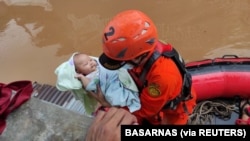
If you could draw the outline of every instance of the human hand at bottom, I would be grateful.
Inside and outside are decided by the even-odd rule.
[[[121,139],[121,125],[135,125],[137,124],[137,120],[136,117],[129,112],[124,109],[120,108],[112,107],[107,111],[108,112],[100,110],[98,111],[96,116],[89,128],[86,134],[86,136],[85,141],[120,141]]]

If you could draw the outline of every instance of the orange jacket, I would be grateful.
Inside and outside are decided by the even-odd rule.
[[[169,101],[173,99],[180,94],[182,86],[182,77],[175,63],[172,59],[161,56],[160,58],[155,61],[148,73],[146,77],[147,82],[148,86],[144,87],[140,94],[141,106],[140,110],[133,113],[141,124],[143,119],[147,119],[151,124],[186,124],[188,119],[188,115],[185,111],[183,107],[183,102],[180,103],[175,110],[168,109],[163,111],[162,107]],[[196,103],[196,95],[192,89],[192,94],[193,98],[185,102],[187,106],[189,114],[190,112],[191,114]],[[136,68],[132,70],[140,74],[140,68]]]

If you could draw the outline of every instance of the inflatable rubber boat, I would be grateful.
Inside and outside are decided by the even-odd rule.
[[[250,58],[246,57],[239,57],[236,55],[225,55],[219,58],[207,59],[186,63],[187,70],[191,73],[192,77],[192,84],[197,94],[197,105],[194,112],[190,117],[190,124],[199,124],[230,125],[234,125],[237,118],[239,118],[240,113],[239,108],[240,101],[243,99],[250,99]]]
[[[243,98],[250,98],[250,58],[246,57],[239,57],[235,55],[225,55],[220,58],[208,59],[186,63],[187,70],[191,73],[193,86],[197,93],[197,99],[198,101],[217,98],[232,98],[237,96]]]

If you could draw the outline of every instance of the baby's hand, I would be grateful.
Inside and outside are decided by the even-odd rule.
[[[80,82],[81,80],[81,84],[82,83],[84,88],[86,88],[86,87],[90,81],[87,77],[82,74],[77,73],[75,76],[75,78],[77,78]]]
[[[81,74],[77,73],[75,76],[75,78],[80,80],[85,77],[83,74]]]

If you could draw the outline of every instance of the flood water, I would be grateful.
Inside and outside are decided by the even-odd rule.
[[[98,56],[102,53],[101,40],[102,30],[109,19],[122,10],[131,9],[137,9],[142,11],[149,15],[155,23],[158,29],[160,39],[170,43],[179,51],[187,62],[210,58],[220,57],[227,54],[250,57],[250,0],[156,0],[152,1],[132,0],[121,1],[113,0],[0,0],[0,82],[7,83],[13,81],[26,79],[43,83],[54,85],[56,81],[56,77],[54,73],[55,68],[61,63],[69,58],[73,52],[77,51],[86,53],[93,56]]]

